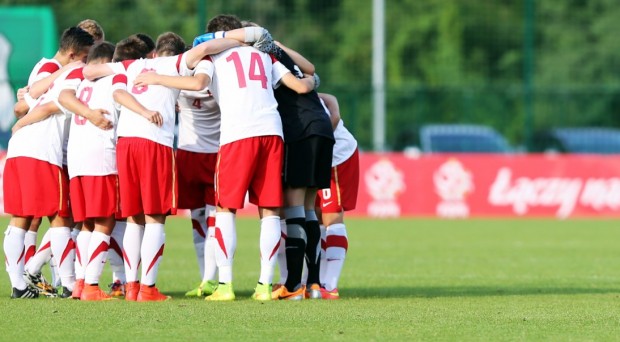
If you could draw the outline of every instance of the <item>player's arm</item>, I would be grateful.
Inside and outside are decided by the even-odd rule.
[[[83,69],[83,74],[84,78],[92,81],[99,78],[111,75],[115,73],[113,67],[110,65],[114,63],[106,63],[104,64],[92,64],[86,65]]]
[[[204,89],[210,84],[210,77],[206,74],[202,73],[198,73],[193,76],[173,76],[161,75],[154,72],[148,72],[146,73],[142,73],[137,76],[134,82],[135,86],[160,85],[177,89],[199,91]]]
[[[58,100],[63,107],[76,115],[84,117],[97,127],[101,129],[106,130],[113,128],[112,122],[103,115],[108,113],[105,109],[91,109],[77,98],[75,90],[71,89],[66,89],[61,91]]]
[[[28,114],[24,116],[16,122],[12,129],[13,134],[18,130],[26,126],[43,120],[55,113],[61,111],[54,101],[50,101],[42,105],[37,106],[32,109]]]
[[[315,68],[313,64],[307,59],[302,55],[296,51],[292,49],[287,47],[278,41],[274,41],[274,43],[288,54],[289,56],[300,69],[304,74],[308,74],[313,75],[315,72]]]
[[[33,83],[29,88],[28,92],[29,96],[34,99],[38,99],[42,95],[48,90],[53,82],[64,72],[70,69],[76,68],[85,64],[81,61],[76,61],[68,64],[51,74]]]
[[[281,83],[299,94],[303,94],[308,93],[314,90],[315,83],[313,77],[308,75],[301,79],[295,77],[292,73],[288,72],[280,79],[280,83]]]
[[[186,64],[189,69],[194,69],[197,65],[205,56],[218,53],[234,47],[240,46],[241,42],[237,40],[224,38],[225,39],[214,39],[200,43],[185,53]]]
[[[14,109],[14,113],[17,119],[19,119],[25,115],[26,115],[30,107],[29,106],[26,101],[22,99],[22,100],[17,101],[13,108]]]
[[[131,111],[140,115],[147,119],[150,122],[160,127],[163,125],[163,117],[159,112],[150,110],[146,108],[135,99],[130,93],[125,90],[121,89],[116,89],[113,93],[113,97],[116,102],[127,108]]]
[[[330,113],[330,118],[332,125],[333,130],[335,130],[341,118],[340,116],[339,105],[336,97],[330,94],[322,93],[318,93],[319,97],[322,99]]]

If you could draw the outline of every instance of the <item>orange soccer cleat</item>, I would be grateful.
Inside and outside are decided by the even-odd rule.
[[[73,292],[72,290],[71,298],[76,299],[81,299],[81,295],[84,287],[85,286],[84,279],[77,279],[74,285]]]
[[[137,301],[139,302],[160,301],[164,301],[172,299],[170,296],[167,296],[159,292],[156,286],[148,286],[143,284],[140,286],[140,290],[137,297]]]
[[[136,301],[138,297],[138,294],[140,290],[140,283],[136,281],[134,282],[127,282],[125,285],[125,300],[128,301]]]
[[[81,295],[81,301],[102,301],[113,300],[115,299],[100,289],[98,285],[94,285],[86,284],[83,289]]]

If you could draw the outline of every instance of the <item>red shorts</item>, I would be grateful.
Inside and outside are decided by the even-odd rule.
[[[245,193],[249,191],[249,198],[250,202],[260,207],[281,207],[283,203],[282,185],[283,143],[282,138],[278,136],[261,136],[243,139],[221,146],[218,156],[215,178],[216,188],[216,202],[221,208],[240,209],[244,206]]]
[[[61,167],[37,159],[26,157],[15,157],[6,160],[3,176],[4,211],[9,214],[21,217],[47,217],[57,214],[63,217],[70,217],[69,202],[69,189],[68,178]]]
[[[331,181],[330,188],[324,189],[318,191],[317,202],[316,206],[321,208],[321,211],[325,213],[338,213],[343,211],[347,211],[355,209],[356,205],[359,183],[359,154],[357,149],[352,156],[344,162],[332,168]]]
[[[141,214],[152,215],[161,215],[176,214],[178,193],[176,178],[176,171],[175,158],[172,148],[147,139],[132,137],[120,137],[117,144],[117,161],[120,197],[122,217],[127,217]]]
[[[176,155],[178,174],[178,187],[179,199],[178,208],[185,209],[194,209],[203,207],[207,204],[211,205],[215,205],[215,197],[214,178],[215,168],[217,161],[217,153],[197,153],[179,149]]]
[[[70,180],[70,193],[73,217],[75,222],[81,222],[88,218],[109,217],[116,214],[119,210],[118,193],[118,178],[115,174],[105,176],[77,176]]]

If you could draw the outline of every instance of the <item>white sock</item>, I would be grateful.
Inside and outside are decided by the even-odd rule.
[[[124,264],[122,252],[123,250],[123,240],[127,223],[126,221],[117,221],[110,237],[110,244],[108,252],[108,258],[111,270],[112,270],[112,282],[117,282],[118,281],[123,284],[126,283],[125,269]]]
[[[37,232],[33,231],[27,231],[24,238],[25,253],[24,258],[24,263],[27,264],[28,262],[36,252],[36,248]]]
[[[88,259],[85,270],[85,284],[98,284],[108,253],[110,240],[110,236],[98,231],[94,231],[91,236],[87,254],[86,253]]]
[[[54,228],[49,228],[52,254],[57,266],[62,286],[63,286],[70,290],[73,290],[75,279],[75,270],[74,266],[75,252],[75,243],[71,237],[71,231],[69,227],[56,227]]]
[[[79,232],[75,239],[76,244],[75,259],[75,273],[76,279],[84,279],[86,266],[88,262],[89,253],[89,246],[92,234],[92,232],[85,230]]]
[[[285,249],[286,247],[286,243],[287,227],[285,219],[280,219],[280,227],[281,233],[280,244],[277,255],[277,262],[279,270],[280,276],[278,283],[281,284],[285,284],[288,274]]]
[[[59,273],[58,266],[57,268],[56,262],[50,253],[49,265],[51,274],[51,282],[52,286],[56,288],[60,286],[61,286],[61,279]],[[50,249],[51,251],[51,246]]]
[[[126,278],[127,282],[134,282],[138,281],[138,272],[140,264],[141,248],[144,233],[144,227],[134,223],[127,222],[123,242],[123,254]]]
[[[141,283],[148,286],[154,285],[156,282],[159,265],[163,257],[165,242],[164,224],[154,223],[148,223],[145,225],[144,236],[141,251],[141,257],[143,261]]]
[[[263,284],[272,284],[275,267],[277,260],[277,255],[281,239],[280,217],[276,216],[269,216],[261,218],[260,243],[260,253],[261,267],[260,276],[258,281]]]
[[[321,251],[320,278],[322,282],[326,275],[326,270],[327,266],[326,261],[326,228],[325,226],[321,224],[320,226],[321,232],[321,242],[320,240]]]
[[[218,271],[215,255],[215,253],[217,246],[217,242],[214,235],[215,229],[215,207],[207,204],[206,208],[207,218],[206,217],[207,231],[206,230],[207,237],[205,242],[204,253],[204,268],[203,281],[216,280]]]
[[[192,231],[193,241],[195,251],[198,263],[201,279],[204,277],[205,260],[204,259],[205,244],[207,229],[206,217],[205,212],[205,208],[200,208],[196,209],[192,209],[191,212]]]
[[[77,237],[81,231],[78,224],[76,224],[71,230],[71,237],[74,241],[75,242],[77,238]]]
[[[326,240],[326,263],[327,265],[325,274],[325,278],[321,278],[324,283],[325,288],[330,291],[337,288],[342,269],[348,248],[348,240],[345,224],[334,224],[327,227]]]
[[[51,249],[50,236],[50,230],[49,228],[43,236],[40,244],[38,249],[33,257],[31,257],[25,268],[30,274],[36,274],[40,273],[42,268],[44,264],[50,261],[52,253]]]
[[[232,282],[232,271],[234,256],[236,249],[237,239],[235,221],[235,214],[228,212],[216,212],[216,225],[214,235],[217,242],[217,247],[215,253],[217,265],[219,272],[219,282],[224,283],[228,283]]]
[[[27,285],[23,278],[24,266],[24,239],[26,234],[26,230],[13,226],[9,225],[4,235],[3,247],[5,255],[5,260],[6,270],[10,278],[11,284],[12,287],[23,291]]]

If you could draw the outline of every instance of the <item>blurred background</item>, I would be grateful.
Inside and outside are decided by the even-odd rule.
[[[322,80],[320,91],[334,94],[339,98],[342,116],[363,150],[400,151],[406,149],[427,152],[455,149],[483,152],[571,152],[620,153],[620,116],[617,112],[620,105],[620,19],[620,2],[616,0],[513,0],[491,1],[469,0],[383,0],[385,39],[385,140],[378,144],[373,139],[373,36],[373,12],[373,0],[262,0],[198,0],[20,1],[0,0],[0,32],[17,31],[21,38],[13,42],[7,68],[12,92],[26,83],[29,71],[41,56],[52,57],[61,31],[86,18],[95,19],[104,27],[107,40],[114,43],[130,34],[140,32],[156,37],[164,31],[175,31],[189,43],[202,31],[208,19],[220,13],[234,14],[243,19],[252,20],[269,29],[275,39],[301,52],[314,63]],[[24,19],[24,11],[39,11],[35,19]],[[462,146],[466,136],[473,136],[472,142]],[[5,82],[7,75],[0,74],[0,81]],[[9,50],[3,44],[1,56]]]

